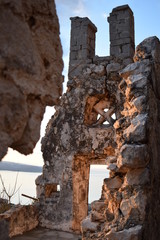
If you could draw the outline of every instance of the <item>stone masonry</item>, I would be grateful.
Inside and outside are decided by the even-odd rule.
[[[160,236],[158,227],[159,217],[159,197],[158,193],[159,175],[159,142],[158,138],[159,130],[159,102],[160,92],[159,88],[160,56],[160,43],[158,38],[154,37],[146,39],[134,50],[134,23],[133,14],[128,4],[114,9],[109,18],[110,30],[110,35],[115,35],[116,39],[110,36],[111,44],[111,57],[99,57],[94,55],[95,49],[92,40],[95,39],[96,27],[86,18],[72,18],[71,45],[68,88],[66,93],[62,97],[60,103],[56,108],[56,113],[49,122],[46,130],[46,134],[42,141],[42,148],[44,160],[43,174],[36,179],[38,197],[40,201],[40,224],[45,227],[67,231],[81,231],[83,240],[97,239],[102,240],[156,240]],[[101,198],[91,204],[91,211],[88,216],[88,196],[89,172],[91,164],[106,164],[110,172],[108,178],[104,179]],[[158,202],[155,208],[155,198]],[[158,187],[154,191],[154,186]]]
[[[134,19],[132,10],[126,5],[125,6],[121,6],[116,8],[114,8],[112,12],[108,18],[108,20],[110,28],[110,54],[119,58],[125,58],[123,59],[129,58],[128,60],[132,59],[132,58],[134,54],[135,47],[134,40]]]

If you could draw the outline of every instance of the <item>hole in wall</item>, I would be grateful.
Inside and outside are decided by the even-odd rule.
[[[60,185],[58,183],[57,188],[57,192],[60,192]]]
[[[115,120],[116,120],[116,114],[115,113],[110,116]]]
[[[28,23],[31,29],[36,23],[36,19],[32,16],[31,16],[28,21]]]
[[[103,122],[103,125],[106,125],[110,123],[106,120],[106,121]]]
[[[108,112],[108,110],[110,109],[106,108],[102,111],[107,112]]]
[[[97,116],[97,120],[99,120],[101,116],[99,113]]]

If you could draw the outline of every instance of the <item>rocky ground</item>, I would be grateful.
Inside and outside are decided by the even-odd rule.
[[[43,240],[41,239],[50,240],[81,240],[81,236],[74,234],[66,232],[63,232],[51,230],[43,228],[37,228],[29,232],[24,234],[24,235],[17,236],[12,238],[14,240]]]

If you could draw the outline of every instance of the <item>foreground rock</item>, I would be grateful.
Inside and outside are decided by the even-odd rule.
[[[63,78],[61,74],[63,66],[62,59],[62,49],[59,37],[59,25],[56,13],[54,1],[40,0],[33,1],[17,0],[2,0],[0,3],[0,74],[0,132],[0,160],[6,154],[8,147],[18,150],[20,153],[27,154],[31,153],[40,136],[40,126],[46,106],[51,106],[57,103],[62,91],[62,84]]]
[[[0,220],[4,220],[6,221],[9,228],[9,236],[11,237],[17,235],[22,234],[35,228],[38,226],[38,210],[36,206],[34,205],[28,205],[26,206],[17,206],[13,207],[9,210],[2,214],[0,214]],[[3,228],[1,228],[2,232],[4,231]]]

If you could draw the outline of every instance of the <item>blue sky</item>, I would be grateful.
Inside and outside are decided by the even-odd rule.
[[[65,79],[64,90],[66,89],[67,74],[69,57],[70,37],[70,17],[77,16],[84,17],[88,17],[95,24],[98,29],[96,36],[96,55],[103,56],[109,55],[109,25],[107,21],[107,17],[112,10],[114,8],[121,5],[128,4],[131,8],[134,14],[135,20],[135,43],[136,45],[146,38],[150,36],[156,36],[160,39],[160,0],[144,0],[146,1],[138,0],[131,0],[129,1],[119,0],[69,0],[56,0],[57,13],[59,18],[60,25],[61,39],[63,50],[64,69],[63,74],[65,75]],[[9,161],[27,163],[25,164],[42,165],[43,163],[40,148],[40,141],[39,141],[34,151],[34,153],[26,157],[10,149],[8,154],[5,158],[5,160]],[[46,111],[45,117],[42,124],[41,130],[41,134],[44,135],[45,127],[51,116],[54,112],[53,108],[48,107]]]

